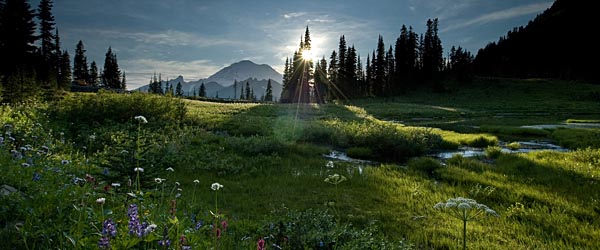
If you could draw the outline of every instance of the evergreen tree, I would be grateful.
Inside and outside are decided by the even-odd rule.
[[[233,99],[237,98],[237,80],[234,80],[234,94]],[[287,58],[286,60],[286,65],[287,63]],[[284,74],[285,74],[285,70],[284,69]],[[284,75],[284,80],[285,78],[285,77]]]
[[[438,36],[438,20],[437,18],[433,20],[429,19],[427,22],[427,30],[424,37],[423,42],[423,49],[422,53],[423,59],[423,73],[426,81],[434,83],[434,88],[438,89],[442,87],[439,85],[440,79],[440,72],[443,68],[443,50],[441,45],[441,41]]]
[[[240,95],[239,99],[241,100],[245,99],[244,91],[244,87],[242,83],[240,94]]]
[[[252,95],[251,96],[251,91],[249,83],[249,81],[246,82],[246,87],[245,98],[243,99],[250,100]]]
[[[369,96],[371,95],[371,86],[373,74],[373,68],[371,62],[370,55],[368,54],[366,62],[367,62],[365,70],[365,80],[364,85],[365,85],[364,95]]]
[[[82,41],[80,40],[76,46],[75,57],[74,55],[73,66],[73,76],[76,81],[85,81],[89,78],[88,75],[88,68],[87,59],[85,55],[86,50],[84,49],[84,45]],[[106,65],[105,63],[105,67],[106,69]]]
[[[89,85],[94,87],[98,87],[99,75],[98,69],[95,61],[93,61],[90,65],[90,67],[88,75],[88,81],[87,81]]]
[[[32,64],[36,48],[34,44],[37,39],[35,32],[34,13],[27,0],[6,0],[0,10],[0,42],[0,55],[2,55],[0,62],[0,79],[2,82],[4,96],[11,101],[16,101],[28,91],[36,88],[34,79],[29,79],[36,74]]]
[[[386,92],[387,95],[391,95],[395,93],[397,89],[397,87],[393,85],[395,81],[394,74],[395,66],[394,53],[392,47],[390,46],[385,58],[386,62],[386,68],[385,72],[386,78],[386,82],[385,86]]]
[[[71,67],[70,57],[67,51],[64,51],[61,56],[60,58],[61,58],[59,66],[59,70],[60,72],[58,82],[59,88],[63,89],[64,90],[68,90],[70,87],[72,82]]]
[[[267,85],[264,97],[263,96],[263,101],[273,102],[273,95],[271,79],[269,79],[267,83]]]
[[[377,49],[377,56],[373,58],[374,60],[372,67],[374,67],[374,77],[375,77],[373,86],[374,88],[374,94],[377,96],[383,96],[386,90],[385,88],[386,78],[386,70],[387,64],[385,58],[386,53],[382,35],[379,35]]]
[[[58,29],[55,29],[55,34],[54,39],[55,37],[54,50],[53,54],[54,56],[52,65],[53,64],[54,65],[56,80],[56,87],[59,89],[63,89],[61,81],[62,77],[62,59],[63,53],[61,49],[60,42],[59,32]],[[72,83],[69,81],[68,86]],[[69,70],[69,75],[71,72],[69,68]],[[70,64],[69,67],[70,69]]]
[[[328,71],[328,77],[330,82],[333,83],[337,83],[337,77],[338,65],[338,61],[337,54],[335,50],[333,50],[330,57],[330,61]]]
[[[55,53],[56,46],[54,33],[54,17],[51,12],[52,6],[52,0],[41,0],[38,6],[38,14],[37,16],[40,22],[39,37],[41,41],[40,55],[42,60],[39,63],[40,67],[38,70],[38,75],[43,83],[47,85],[54,85],[57,78],[57,64],[55,64],[57,56]]]
[[[121,82],[121,73],[118,64],[116,55],[112,52],[112,48],[110,46],[105,56],[105,60],[103,74],[103,82],[104,86],[108,88],[119,89],[125,89]]]
[[[325,102],[328,97],[327,98],[328,88],[328,83],[327,74],[328,76],[327,68],[328,70],[326,58],[324,56],[317,64],[315,67],[315,87],[314,85],[315,93],[315,98],[317,103],[325,103]]]
[[[199,91],[199,96],[202,97],[206,97],[206,89],[204,83],[201,83]]]
[[[120,88],[121,89],[125,90],[126,88],[126,74],[127,73],[123,72],[122,77]]]
[[[44,60],[50,60],[54,52],[55,47],[54,40],[53,32],[55,23],[54,21],[54,17],[51,12],[52,6],[52,0],[41,0],[38,6],[38,17],[40,21],[40,33],[39,37],[41,40],[41,53]]]
[[[183,95],[183,91],[182,87],[181,82],[177,82],[179,83],[176,86],[176,96],[178,97],[182,97]]]
[[[175,94],[173,84],[169,84],[169,82],[167,79],[167,83],[169,86],[167,93],[168,96],[173,96]]]
[[[338,53],[338,64],[335,84],[340,92],[341,97],[342,96],[346,96],[348,93],[345,92],[349,89],[346,85],[346,65],[347,47],[344,34],[342,35],[339,40]]]

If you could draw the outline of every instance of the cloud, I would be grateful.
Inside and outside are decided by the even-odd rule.
[[[477,25],[481,25],[492,22],[497,21],[504,20],[512,18],[535,13],[539,13],[551,6],[552,2],[546,2],[542,3],[538,3],[520,6],[515,7],[490,13],[482,15],[473,19],[451,25],[441,30],[442,32],[446,32],[470,26]]]
[[[147,84],[155,72],[160,73],[165,80],[168,78],[173,79],[180,75],[184,76],[186,81],[193,81],[208,77],[221,69],[221,65],[217,65],[209,60],[198,60],[185,62],[179,61],[169,61],[153,59],[134,59],[120,62],[121,66],[121,70],[127,73],[128,89],[134,89]]]
[[[230,45],[240,45],[239,41],[222,38],[213,38],[192,33],[173,30],[167,30],[153,33],[147,32],[133,32],[114,30],[88,30],[83,29],[79,30],[73,30],[86,34],[91,34],[120,39],[129,39],[139,43],[158,45],[181,46],[191,46],[199,48],[203,48],[215,46]]]
[[[294,12],[290,13],[287,13],[282,16],[286,19],[295,18],[303,16],[307,14],[306,12]]]

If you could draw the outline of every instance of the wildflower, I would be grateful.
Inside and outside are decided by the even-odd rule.
[[[171,243],[171,242],[168,237],[168,227],[165,226],[164,230],[163,231],[163,239],[158,241],[159,246],[169,247]]]
[[[174,172],[174,169],[171,167],[167,168],[166,167],[166,171]]]
[[[331,184],[336,185],[347,180],[345,176],[337,174],[333,174],[335,175],[329,175],[324,181]]]
[[[138,209],[137,205],[135,204],[130,204],[129,208],[128,209],[127,215],[129,218],[128,228],[129,230],[129,234],[135,234],[139,237],[143,237],[142,227],[139,220]]]
[[[179,182],[175,182],[176,187],[177,186],[180,186],[180,183]]]
[[[152,224],[148,225],[145,229],[144,233],[145,235],[149,235],[152,232],[157,228],[157,225],[155,224]]]
[[[215,183],[211,184],[211,189],[215,191],[216,191],[224,187],[224,186],[218,183]]]
[[[117,234],[116,225],[110,217],[109,219],[105,220],[103,224],[102,235],[104,236],[115,237]]]
[[[68,160],[62,160],[61,163],[62,165],[66,165],[70,163],[70,161]]]
[[[144,172],[144,169],[139,167],[137,167],[133,169],[135,170],[133,171],[138,172]]]
[[[228,226],[227,220],[226,222],[225,220],[221,222],[221,225],[224,231],[227,230]]]
[[[111,188],[111,185],[105,185],[103,188],[103,189],[106,193],[110,192]]]
[[[258,240],[257,245],[257,250],[263,250],[267,249],[265,247],[265,243],[264,238],[263,240],[262,238]]]
[[[326,165],[327,168],[334,168],[334,164],[333,161],[329,161]]]
[[[9,136],[9,141],[13,142],[17,140],[13,137]]]
[[[126,194],[128,195],[128,196],[132,198],[136,198],[137,197],[134,193],[130,192]]]
[[[104,204],[106,200],[105,198],[99,198],[95,201],[100,204]]]
[[[222,234],[221,229],[217,228],[216,231],[216,237],[219,238],[221,237],[221,232]]]
[[[39,181],[41,179],[41,175],[37,172],[35,172],[32,179],[34,181]]]
[[[196,178],[193,182],[196,184],[199,184],[201,182],[197,179]]]
[[[89,138],[89,140],[94,141],[96,138],[96,136],[94,135],[90,135]]]
[[[119,153],[123,154],[127,154],[130,153],[126,150],[124,149]]]
[[[112,183],[111,186],[117,188],[115,187],[119,187],[122,185],[119,183]]]
[[[85,177],[86,181],[90,183],[95,183],[95,179],[92,175],[88,174],[86,174]]]
[[[164,240],[159,240],[158,242],[159,246],[162,246],[169,247],[171,243],[172,242],[168,239],[162,239]]]
[[[24,167],[30,167],[30,164],[26,163],[22,163],[21,166]]]
[[[28,149],[29,148],[23,146],[19,148],[21,152],[22,151],[27,151]]]
[[[107,237],[101,237],[99,241],[98,246],[101,249],[109,249],[111,248],[110,243],[110,239]]]
[[[177,193],[175,196],[176,198],[180,198],[181,197],[181,193]]]
[[[200,220],[196,223],[195,228],[197,230],[199,230],[203,225],[203,220]]]
[[[45,146],[42,146],[41,149],[47,152],[48,150],[49,152],[49,147]]]
[[[76,185],[81,185],[85,184],[85,179],[83,179],[78,177],[74,177],[73,179],[73,183]]]
[[[166,179],[156,178],[153,180],[158,184],[163,183],[161,182],[166,181]]]
[[[141,123],[148,123],[147,119],[143,116],[140,115],[136,116],[133,118]]]

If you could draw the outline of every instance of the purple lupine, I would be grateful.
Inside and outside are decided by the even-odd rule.
[[[199,222],[198,220],[195,226],[195,229],[198,230],[203,226],[203,220],[199,220]]]
[[[131,204],[129,207],[127,214],[129,218],[129,222],[128,226],[129,230],[129,234],[135,234],[139,237],[143,237],[142,225],[140,224],[138,212],[138,208],[136,204]]]
[[[110,238],[112,237],[116,237],[117,234],[116,225],[111,218],[109,218],[103,222],[102,235],[98,243],[98,247],[101,249],[109,249],[111,248],[110,243]]]
[[[164,228],[163,235],[163,239],[158,241],[159,246],[169,247],[171,243],[171,242],[168,238],[168,227],[165,226]]]
[[[39,181],[41,178],[41,174],[37,172],[35,172],[33,176],[32,181]]]
[[[98,243],[98,247],[101,249],[110,249],[110,239],[107,237],[101,237]]]

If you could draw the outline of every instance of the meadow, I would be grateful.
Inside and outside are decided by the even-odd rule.
[[[600,85],[540,80],[519,81],[483,79],[469,85],[452,85],[443,94],[414,89],[394,98],[341,101],[323,105],[252,103],[217,103],[141,94],[67,94],[55,102],[31,102],[2,106],[0,110],[0,154],[2,194],[0,198],[0,241],[9,249],[257,249],[263,245],[268,249],[462,249],[463,221],[453,217],[452,210],[436,209],[435,204],[457,197],[471,198],[495,211],[468,222],[466,240],[469,249],[597,249],[600,238],[600,128],[569,128],[537,129],[520,127],[526,125],[595,122],[600,114]],[[499,144],[525,140],[549,140],[568,148],[569,152],[542,151],[523,154],[508,154],[496,149]],[[470,158],[457,156],[444,160],[426,157],[432,152],[468,147],[487,148],[485,156]],[[324,157],[333,149],[363,161],[343,161]]]

